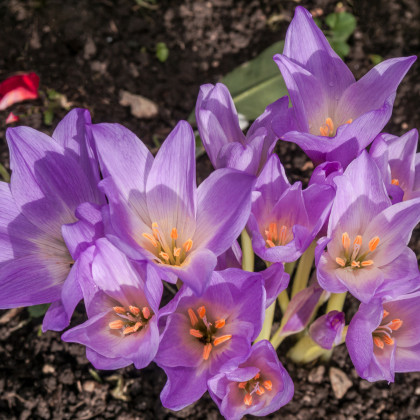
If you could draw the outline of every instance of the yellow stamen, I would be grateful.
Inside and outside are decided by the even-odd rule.
[[[263,387],[259,387],[256,391],[257,395],[259,395],[259,396],[264,394],[265,392],[264,388]]]
[[[388,345],[392,345],[394,344],[394,340],[388,336],[386,334],[382,339],[384,343]]]
[[[124,335],[130,334],[134,332],[135,332],[135,331],[134,327],[128,327],[124,329],[123,332]]]
[[[147,320],[150,318],[151,313],[149,308],[147,307],[143,307],[142,310],[143,317]]]
[[[190,239],[188,239],[184,244],[183,246],[185,251],[185,252],[189,252],[191,249],[193,245],[193,241]]]
[[[377,236],[376,236],[370,240],[369,243],[369,250],[372,252],[376,249],[380,241],[379,237]]]
[[[203,351],[203,358],[204,360],[208,360],[209,357],[212,349],[212,344],[209,343],[205,345]]]
[[[136,322],[136,323],[133,328],[134,328],[134,332],[138,331],[143,325],[141,322]]]
[[[158,244],[155,238],[151,235],[147,233],[143,233],[142,236],[150,241],[155,248],[159,247],[158,246]]]
[[[378,337],[373,337],[373,341],[375,345],[381,349],[385,348],[384,347],[384,342]]]
[[[214,342],[214,346],[217,346],[231,339],[232,337],[232,335],[226,335],[219,337],[215,338]]]
[[[354,246],[356,245],[361,246],[362,244],[362,237],[361,235],[357,235],[355,239],[353,244]]]
[[[178,238],[178,233],[176,228],[174,227],[171,232],[171,238],[175,240]]]
[[[109,323],[109,328],[112,329],[119,329],[123,328],[124,324],[125,323],[121,320],[117,320]]]
[[[342,244],[344,249],[348,252],[350,245],[350,238],[347,232],[344,232],[342,235]]]
[[[356,261],[352,261],[351,266],[354,268],[360,268],[360,262]]]
[[[134,316],[138,316],[140,313],[140,309],[137,307],[133,306],[129,306],[129,310]]]
[[[199,330],[195,329],[190,329],[190,335],[191,335],[197,338],[202,338],[203,336],[203,335]]]
[[[190,307],[188,310],[188,314],[190,319],[191,325],[194,326],[198,323],[198,319],[194,312]]]
[[[363,261],[361,264],[362,267],[365,267],[370,266],[374,264],[373,260],[365,260],[367,261]]]
[[[392,185],[399,186],[399,180],[397,179],[392,179],[391,182]]]
[[[320,129],[321,136],[325,136],[324,137],[328,136],[328,127],[326,126],[321,126]]]
[[[383,312],[383,318],[384,318],[389,315],[389,312],[384,309]]]
[[[328,127],[330,133],[332,134],[334,131],[334,125],[332,119],[328,117],[326,120],[326,124]]]
[[[203,319],[206,314],[206,310],[204,306],[202,306],[197,309],[197,312],[201,319]]]
[[[277,239],[277,223],[272,222],[271,224],[270,222],[269,229],[270,235],[272,240],[276,241]]]
[[[254,376],[254,380],[256,380],[260,378],[260,373],[258,373]]]
[[[114,308],[113,306],[113,310],[118,314],[126,314],[126,311],[124,307],[115,306]]]
[[[345,124],[351,124],[353,121],[353,119],[349,118],[351,119],[347,120]]]
[[[390,326],[389,324],[389,328],[394,331],[398,330],[403,324],[403,321],[399,319],[394,319],[393,321],[392,319]]]
[[[336,259],[337,265],[338,263],[341,267],[345,267],[345,260],[339,257],[337,257]]]
[[[225,319],[220,319],[216,321],[215,322],[215,328],[219,329],[225,326]]]
[[[271,247],[275,247],[275,245],[272,241],[268,239],[267,241],[266,239],[266,243],[270,246],[269,247],[273,248]]]
[[[178,248],[174,247],[174,249],[173,253],[174,257],[179,257],[181,253],[181,248]]]
[[[244,401],[245,405],[250,406],[252,403],[252,395],[250,394],[246,394],[244,398]]]
[[[152,231],[155,238],[155,239],[159,240],[159,235],[158,224],[155,222],[153,222],[152,225]]]
[[[241,389],[245,389],[247,383],[245,382],[240,382],[238,385],[239,388]]]
[[[272,389],[272,382],[269,380],[267,380],[263,382],[263,386],[265,387],[267,391],[271,391]]]
[[[167,262],[168,262],[170,258],[168,254],[162,251],[162,252],[159,253],[160,256]]]

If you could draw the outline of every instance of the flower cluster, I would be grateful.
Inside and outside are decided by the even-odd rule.
[[[264,416],[287,404],[293,396],[293,383],[275,351],[285,337],[306,330],[291,355],[295,360],[303,347],[312,346],[318,356],[345,341],[356,370],[364,379],[394,381],[394,373],[419,370],[420,336],[417,332],[416,309],[420,304],[420,277],[416,256],[407,245],[414,227],[420,220],[420,154],[416,154],[418,135],[415,129],[400,137],[380,133],[390,117],[397,87],[416,57],[385,60],[357,82],[304,8],[298,7],[287,34],[283,53],[274,57],[288,88],[290,99],[284,96],[269,106],[244,135],[240,127],[235,105],[227,88],[221,84],[201,86],[195,113],[199,132],[215,171],[197,187],[194,131],[186,121],[179,122],[154,157],[140,139],[120,124],[93,124],[87,110],[74,109],[62,120],[51,137],[25,127],[9,128],[6,134],[10,152],[11,183],[0,183],[0,309],[50,303],[43,322],[43,331],[67,329],[76,306],[83,299],[88,320],[65,331],[61,339],[86,345],[86,356],[97,369],[116,369],[132,364],[140,370],[154,360],[168,376],[160,397],[164,406],[177,411],[194,402],[208,391],[226,419],[239,419],[246,414]],[[307,188],[298,182],[291,185],[274,147],[279,140],[297,143],[316,165]],[[362,303],[347,327],[343,311],[344,293],[349,292]],[[278,301],[284,315],[277,332],[271,337],[274,310]],[[254,253],[266,263],[267,269],[254,273]],[[328,300],[327,313],[315,319],[320,306]],[[295,261],[299,260],[291,289],[287,290]],[[308,286],[313,259],[317,267]],[[241,249],[236,239],[242,234]]]

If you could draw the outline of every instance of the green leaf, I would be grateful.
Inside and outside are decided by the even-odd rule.
[[[351,13],[343,12],[338,13],[333,13],[326,16],[325,21],[327,25],[331,28],[332,34],[332,38],[339,40],[346,41],[353,33],[356,27],[356,19]]]
[[[48,309],[49,305],[50,304],[39,304],[41,305],[36,305],[28,307],[28,311],[31,317],[34,318],[40,318],[38,317],[44,316]]]
[[[384,59],[381,55],[375,54],[370,54],[369,57],[373,65],[375,66],[383,61]]]
[[[329,40],[330,44],[333,49],[342,59],[348,55],[350,51],[350,46],[344,41],[339,39],[331,38]]]
[[[169,50],[164,42],[160,42],[156,44],[156,56],[161,63],[162,61],[162,63],[166,61],[169,55]]]

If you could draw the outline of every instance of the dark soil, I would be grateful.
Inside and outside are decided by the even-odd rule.
[[[0,121],[4,121],[10,109],[21,116],[20,123],[49,133],[67,111],[59,105],[55,107],[52,125],[44,125],[43,114],[52,104],[46,93],[50,88],[66,96],[71,105],[89,108],[95,122],[120,122],[135,132],[153,151],[180,119],[186,119],[194,107],[199,85],[208,82],[213,83],[241,63],[255,56],[272,43],[283,38],[295,6],[299,3],[311,10],[319,8],[326,14],[334,10],[335,2],[329,0],[299,1],[258,0],[246,1],[221,0],[205,1],[196,0],[158,1],[151,8],[137,5],[134,0],[76,0],[69,2],[55,0],[3,0],[0,4],[0,80],[19,71],[34,71],[40,75],[42,98],[17,105],[0,113]],[[159,402],[159,393],[165,382],[165,375],[153,364],[140,372],[131,367],[115,372],[95,372],[85,357],[83,346],[61,342],[59,333],[39,334],[41,318],[32,319],[25,308],[0,327],[0,419],[104,419],[219,418],[218,409],[207,395],[195,404],[177,413],[164,409]],[[343,345],[335,350],[330,365],[298,367],[285,359],[283,346],[278,353],[294,380],[296,391],[292,402],[271,417],[290,419],[404,419],[420,417],[420,373],[398,374],[394,384],[380,383],[371,384],[358,378],[345,349]],[[358,78],[372,66],[369,54],[379,54],[385,58],[420,54],[420,6],[417,0],[353,0],[343,5],[358,18],[358,28],[350,40],[351,52],[346,62]],[[398,135],[414,127],[419,128],[420,66],[416,63],[399,89],[393,116],[386,130]],[[306,156],[293,144],[281,143],[279,147],[281,158],[292,180],[306,180],[311,171]],[[119,105],[119,90],[143,95],[159,105],[159,116],[149,120],[134,118],[129,108]],[[328,374],[330,366],[342,369],[353,384],[341,400],[334,396]],[[155,56],[156,42],[165,42],[169,50],[168,60],[162,64]],[[0,162],[9,165],[3,124],[0,128]],[[198,160],[198,177],[201,182],[212,169],[205,156]],[[418,253],[420,249],[417,233],[412,243]],[[82,321],[81,311],[75,317],[75,323]]]

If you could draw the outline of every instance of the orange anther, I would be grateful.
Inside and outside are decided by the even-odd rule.
[[[271,391],[272,389],[272,382],[269,380],[267,380],[263,382],[263,386],[265,387],[267,391]]]
[[[265,391],[263,387],[259,387],[256,391],[257,395],[262,395],[266,392]]]
[[[202,338],[203,336],[203,335],[199,330],[195,329],[190,329],[190,334],[195,337],[198,338]]]
[[[119,329],[123,328],[124,324],[125,323],[121,320],[116,320],[114,321],[109,323],[109,328],[112,329]]]
[[[345,260],[339,257],[337,257],[336,260],[337,264],[341,266],[341,267],[345,267],[346,262],[345,261]]]
[[[353,119],[349,118],[351,119],[347,120],[345,124],[351,124],[353,121]]]
[[[167,262],[168,262],[170,258],[168,254],[162,251],[162,252],[159,253],[159,254],[162,258],[163,259]]]
[[[342,235],[342,245],[347,252],[350,246],[350,238],[347,232],[344,232]]]
[[[276,246],[271,240],[267,239],[266,242],[269,246],[270,248],[271,246],[271,248]]]
[[[118,314],[126,314],[126,311],[124,307],[115,306],[114,308],[113,306],[113,310]]]
[[[179,257],[181,253],[181,248],[174,247],[173,253],[174,257]]]
[[[135,332],[135,331],[134,327],[127,327],[123,330],[123,334],[125,335],[130,334],[134,332]]]
[[[198,319],[194,312],[190,307],[188,310],[188,314],[190,319],[191,325],[194,326],[198,323]]]
[[[321,126],[320,129],[321,136],[324,136],[325,137],[329,135],[328,131],[328,127],[326,126]]]
[[[176,227],[172,228],[171,234],[171,238],[175,240],[178,238],[178,233],[176,228],[174,228]]]
[[[214,339],[214,345],[217,346],[231,339],[232,337],[232,335],[223,335],[225,336],[218,337]]]
[[[136,323],[133,328],[135,333],[137,331],[144,325],[140,322],[136,322]]]
[[[394,344],[394,340],[390,337],[386,335],[384,335],[382,339],[384,343],[388,345],[392,345]]]
[[[361,246],[362,244],[362,237],[361,235],[357,235],[354,241],[353,245],[356,245]]]
[[[129,310],[134,316],[138,316],[140,313],[140,309],[137,307],[133,306],[129,306]]]
[[[150,317],[151,313],[149,308],[147,307],[143,307],[142,310],[142,314],[143,316],[147,321]]]
[[[209,344],[205,344],[203,351],[203,358],[204,360],[208,360],[209,357],[212,349],[212,344],[208,343]]]
[[[258,380],[260,377],[260,373],[258,373],[254,376],[254,380]]]
[[[397,179],[392,179],[391,182],[392,185],[399,186],[399,180]]]
[[[378,245],[380,240],[378,236],[376,236],[370,240],[369,243],[369,249],[371,252],[375,250]]]
[[[147,233],[143,233],[142,236],[150,241],[155,248],[159,247],[158,246],[158,244],[155,238],[151,235]]]
[[[185,252],[189,252],[191,249],[193,245],[193,241],[190,239],[188,239],[184,244],[183,246],[185,251]]]
[[[370,266],[374,264],[373,260],[365,260],[367,261],[363,261],[361,264],[362,267],[365,267]]]
[[[225,319],[220,319],[216,321],[215,322],[215,328],[219,329],[225,326]]]
[[[244,401],[245,405],[250,406],[252,403],[252,395],[250,394],[246,394],[244,398]]]
[[[277,239],[277,223],[273,222],[269,224],[269,232],[272,240],[276,241]]]
[[[360,262],[356,261],[352,261],[351,266],[351,267],[356,268],[360,268]]]
[[[389,315],[389,312],[384,309],[383,312],[383,318],[384,318]]]
[[[394,331],[398,330],[403,324],[403,321],[399,319],[394,319],[393,321],[392,319],[390,326],[389,324],[389,328]]]
[[[247,382],[240,382],[239,384],[238,382],[238,387],[241,389],[245,389],[245,388],[247,384]]]
[[[206,310],[204,306],[202,306],[197,309],[197,312],[201,319],[203,319],[206,314]]]
[[[331,118],[329,116],[326,120],[326,124],[329,130],[329,134],[333,134],[334,130],[334,124]]]
[[[385,348],[384,347],[384,342],[378,337],[373,337],[373,341],[375,345],[381,349]]]

